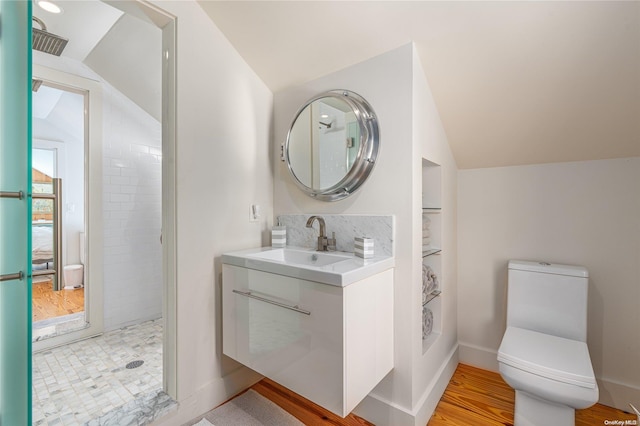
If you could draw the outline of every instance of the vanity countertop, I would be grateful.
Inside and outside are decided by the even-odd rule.
[[[248,249],[222,254],[222,262],[225,264],[323,283],[336,286],[343,287],[396,266],[394,256],[379,255],[369,259],[363,259],[347,252],[319,252],[312,249],[287,246],[286,248],[279,248],[265,247]]]

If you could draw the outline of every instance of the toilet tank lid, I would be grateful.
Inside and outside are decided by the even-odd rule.
[[[588,270],[581,266],[556,264],[545,262],[539,262],[515,260],[509,260],[508,269],[515,270],[535,272],[559,275],[563,275],[570,276],[588,278]]]

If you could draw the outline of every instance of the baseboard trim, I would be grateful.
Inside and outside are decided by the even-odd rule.
[[[597,378],[597,381],[599,389],[599,403],[628,412],[632,412],[628,404],[631,403],[637,407],[640,405],[640,388],[613,380],[604,378]]]
[[[459,346],[457,343],[452,349],[448,355],[445,362],[440,367],[436,376],[431,382],[416,405],[415,414],[415,426],[421,426],[426,425],[433,414],[453,375],[459,363]]]
[[[370,393],[353,411],[353,413],[376,425],[383,426],[387,425],[400,426],[415,426],[415,419],[411,412],[405,408],[390,401],[376,394]]]
[[[597,377],[599,391],[599,403],[628,412],[630,411],[629,403],[640,405],[640,388],[610,379]],[[461,363],[491,371],[498,372],[497,351],[466,343],[460,342],[459,359]]]
[[[462,342],[459,342],[459,359],[460,363],[468,365],[490,371],[497,372],[499,371],[497,359],[497,351],[491,349]]]
[[[170,413],[159,419],[151,424],[153,426],[173,426],[186,423],[218,406],[262,379],[261,375],[245,367],[240,367],[229,374],[223,377],[213,381],[199,388],[189,396],[182,400],[178,401],[178,408]]]
[[[374,393],[370,393],[355,409],[353,413],[379,426],[423,426],[427,424],[443,394],[458,364],[458,346],[455,344],[438,370],[436,375],[427,387],[413,410],[409,410],[389,400]]]

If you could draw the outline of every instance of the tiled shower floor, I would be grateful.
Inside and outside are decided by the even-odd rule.
[[[149,399],[150,395],[157,394],[162,388],[162,319],[142,323],[106,333],[100,336],[34,354],[33,359],[33,425],[81,425],[99,418],[114,418],[114,412],[123,411],[122,407],[126,404],[130,407],[133,400]],[[139,367],[131,369],[126,368],[127,363],[140,359],[145,363]],[[95,424],[119,424],[102,421]]]

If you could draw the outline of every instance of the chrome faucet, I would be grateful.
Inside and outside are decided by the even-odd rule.
[[[313,228],[313,223],[316,219],[319,224],[319,235],[317,239],[317,251],[324,251],[335,250],[336,243],[335,236],[335,231],[331,239],[326,236],[326,225],[324,220],[322,217],[313,215],[309,218],[306,224],[307,228]]]

